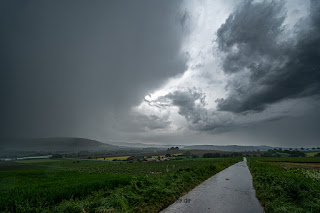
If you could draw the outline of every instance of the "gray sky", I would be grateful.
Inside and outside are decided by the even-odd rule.
[[[105,141],[114,141],[171,144],[226,144],[292,146],[315,146],[319,144],[320,133],[318,125],[320,117],[320,4],[316,1],[297,0],[283,1],[239,1],[233,0],[205,1],[60,1],[0,1],[0,66],[0,137],[83,137]]]

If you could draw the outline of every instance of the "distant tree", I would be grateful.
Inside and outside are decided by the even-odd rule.
[[[192,158],[198,158],[200,156],[193,154],[192,153]]]
[[[221,157],[220,153],[205,153],[204,155],[203,153],[203,158],[220,158]]]
[[[168,153],[169,154],[164,155],[167,157],[171,157],[172,155]]]
[[[176,147],[171,147],[167,149],[167,151],[174,150],[178,150],[180,148]]]
[[[186,151],[184,154],[186,155],[184,156],[190,157],[191,156],[191,152],[190,151]]]
[[[171,147],[166,150],[178,150],[180,148],[178,147]]]
[[[297,150],[293,150],[295,151],[290,151],[292,152],[288,154],[290,154],[289,157],[304,157],[307,155],[305,153]]]
[[[316,157],[320,157],[320,153],[315,154],[317,155],[313,155]]]
[[[289,148],[289,150],[292,150],[292,148]]]
[[[269,152],[265,152],[261,154],[261,157],[272,157],[275,155],[273,153],[268,151]]]
[[[243,156],[243,154],[236,152],[233,153],[232,152],[230,156],[233,157],[239,157]]]
[[[92,159],[91,155],[90,157],[89,155],[88,159]]]
[[[302,148],[301,146],[301,150],[304,150],[303,146]]]

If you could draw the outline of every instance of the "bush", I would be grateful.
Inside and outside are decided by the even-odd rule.
[[[236,152],[233,153],[229,156],[234,157],[242,157],[243,155],[243,154]]]
[[[220,153],[205,153],[204,155],[203,153],[203,158],[220,158],[220,156],[221,158]]]
[[[306,154],[300,151],[296,150],[292,151],[289,153],[290,158],[291,157],[305,157],[306,155]]]
[[[320,157],[320,152],[315,155],[313,156],[317,157]]]

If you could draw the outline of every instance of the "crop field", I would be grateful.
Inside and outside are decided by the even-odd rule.
[[[277,164],[283,167],[294,167],[304,169],[311,169],[315,170],[320,171],[320,163],[307,163],[303,162],[305,163],[288,162],[272,162],[273,164]]]
[[[91,160],[57,159],[47,159],[25,160],[13,162],[0,162],[0,212],[124,212],[157,212],[164,208],[176,200],[183,194],[214,174],[241,160],[241,158],[228,158],[224,159],[192,159],[157,162],[115,162]]]
[[[281,157],[277,158],[271,157],[273,158],[266,157],[268,158],[255,158],[259,161],[268,162],[284,162],[301,163],[320,163],[320,157]]]
[[[320,164],[320,160],[316,158],[268,158],[263,159],[259,158],[249,158],[248,165],[253,177],[253,182],[256,192],[258,198],[264,207],[266,212],[320,212],[320,172],[316,170],[307,168],[309,167],[306,166],[315,164],[316,165]],[[304,165],[304,167],[296,166],[298,165]]]
[[[96,160],[106,160],[110,161],[115,160],[125,160],[131,156],[119,156],[117,157],[112,157],[100,158],[96,158]]]
[[[313,157],[320,152],[307,152],[306,155],[308,157]]]

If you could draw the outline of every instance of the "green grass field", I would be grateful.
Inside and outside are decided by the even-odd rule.
[[[114,162],[91,160],[59,159],[48,159],[26,160],[14,162],[0,162],[0,212],[157,212],[172,203],[183,194],[214,174],[235,163],[241,160],[240,158],[234,158],[232,159],[192,159],[158,162]]]
[[[308,157],[313,157],[320,152],[307,152],[306,155]]]
[[[94,159],[97,160],[110,160],[108,161],[117,160],[125,160],[131,156],[119,156],[117,157],[113,157],[99,158]]]
[[[259,161],[268,162],[284,162],[301,163],[320,163],[320,157],[281,157],[277,158],[273,157],[265,157],[263,158],[255,158]]]
[[[308,162],[314,164],[314,162],[320,162],[320,159],[306,158],[248,158],[248,165],[253,177],[253,181],[257,196],[260,201],[263,205],[267,213],[288,212],[320,212],[320,173],[311,169],[304,169],[279,165],[272,163],[273,162],[288,162],[308,164]]]

